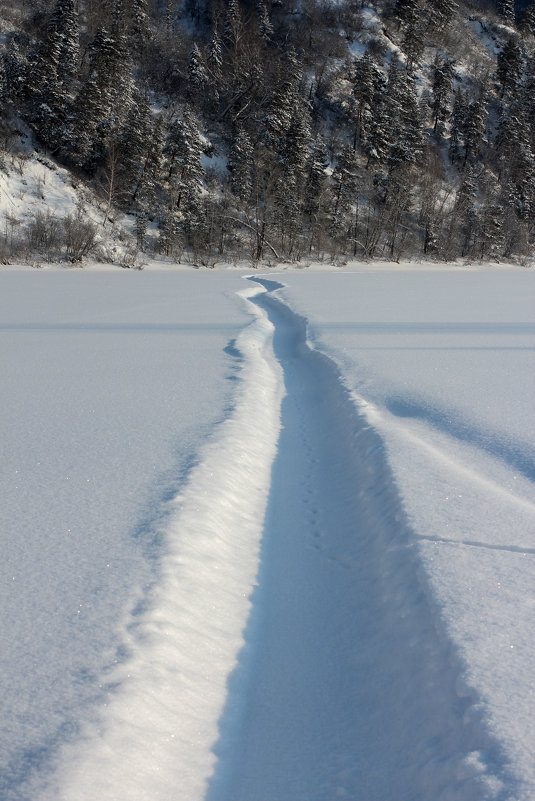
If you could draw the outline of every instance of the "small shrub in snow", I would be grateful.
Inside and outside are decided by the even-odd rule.
[[[137,247],[133,246],[127,248],[122,257],[120,263],[121,267],[125,269],[133,269],[142,270],[144,266],[145,266],[140,253]]]
[[[49,211],[45,214],[38,210],[25,227],[25,235],[28,248],[31,252],[38,252],[49,256],[57,252],[61,248],[62,236],[61,223],[55,215]]]
[[[82,211],[78,210],[76,214],[68,215],[62,221],[63,226],[64,246],[67,258],[73,262],[80,261],[85,257],[89,255],[95,250],[97,242],[97,226],[90,220],[82,218]]]
[[[136,215],[134,227],[136,238],[137,247],[140,251],[144,251],[146,246],[147,230],[147,217],[144,210],[140,210]]]

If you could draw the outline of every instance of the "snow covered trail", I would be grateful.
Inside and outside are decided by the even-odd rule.
[[[172,500],[163,533],[164,553],[157,581],[141,610],[136,608],[126,623],[124,649],[127,657],[105,677],[108,688],[107,705],[82,727],[81,736],[61,749],[52,783],[38,796],[44,801],[157,801],[201,799],[216,759],[212,751],[225,699],[227,678],[236,664],[249,611],[251,590],[257,573],[259,545],[279,427],[282,379],[272,351],[272,327],[259,307],[251,306],[256,319],[242,331],[230,350],[241,357],[241,374],[233,410],[204,448],[182,491]],[[240,293],[246,298],[261,289],[250,287]]]
[[[457,691],[461,666],[434,610],[429,606],[412,533],[406,521],[387,462],[382,440],[359,414],[332,362],[306,345],[305,322],[269,293],[254,298],[275,325],[274,348],[284,372],[287,393],[282,406],[282,430],[272,475],[259,578],[241,660],[229,683],[229,694],[217,750],[219,762],[207,795],[208,801],[267,801],[332,799],[418,801],[479,801],[508,798],[513,784],[505,774],[502,755],[475,714],[470,714],[473,698]],[[269,290],[277,289],[276,283],[258,279]]]
[[[159,564],[152,590],[123,622],[123,646],[118,663],[100,676],[107,702],[81,721],[79,737],[72,733],[54,761],[52,777],[42,776],[31,801],[304,801],[395,801],[519,801],[520,796],[498,739],[489,734],[479,699],[443,623],[421,559],[421,541],[409,525],[387,457],[385,442],[344,383],[334,361],[307,345],[305,320],[273,295],[279,284],[261,279],[241,292],[253,320],[224,350],[236,359],[233,405],[202,447],[178,494],[159,508]]]

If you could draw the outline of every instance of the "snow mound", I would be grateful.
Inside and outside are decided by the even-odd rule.
[[[180,788],[180,799],[199,799],[216,761],[211,749],[218,737],[218,723],[225,700],[227,678],[236,663],[250,606],[249,596],[255,580],[262,525],[279,426],[281,387],[279,371],[271,350],[272,328],[264,314],[257,310],[255,321],[239,335],[235,346],[243,358],[240,387],[231,416],[222,423],[214,440],[207,444],[184,489],[170,503],[170,518],[164,531],[165,551],[158,581],[141,615],[133,614],[124,643],[130,656],[110,673],[108,703],[84,729],[80,741],[64,747],[60,759],[54,796],[59,801],[160,799],[166,801]],[[246,289],[241,293],[246,298],[260,290]]]

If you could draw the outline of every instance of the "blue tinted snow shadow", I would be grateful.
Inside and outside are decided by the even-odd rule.
[[[284,285],[279,282],[263,278],[253,276],[249,276],[248,280],[261,285],[265,288],[267,292],[272,292],[284,288]]]
[[[420,403],[414,399],[397,396],[386,399],[385,406],[396,417],[417,419],[429,424],[444,433],[476,447],[503,461],[514,470],[527,478],[531,481],[535,481],[535,452],[527,444],[501,439],[486,430],[479,428],[464,421],[445,411]]]
[[[223,350],[227,355],[233,358],[241,361],[243,358],[242,354],[236,344],[236,339],[232,339]]]

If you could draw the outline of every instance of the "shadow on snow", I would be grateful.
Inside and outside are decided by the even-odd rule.
[[[215,751],[218,761],[205,801],[264,801],[332,799],[417,801],[502,799],[502,780],[506,779],[503,756],[476,715],[464,717],[477,698],[458,697],[455,684],[463,668],[444,632],[424,578],[420,574],[412,539],[379,436],[368,426],[351,401],[331,360],[306,346],[306,322],[268,293],[252,299],[267,312],[275,327],[274,349],[284,369],[287,394],[282,406],[282,427],[266,516],[258,583],[239,663],[230,678],[228,698]],[[256,278],[270,292],[280,285]]]

